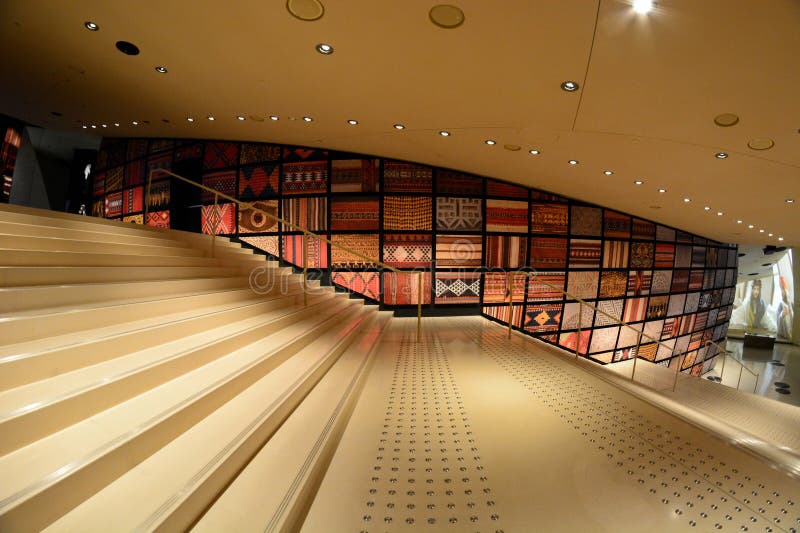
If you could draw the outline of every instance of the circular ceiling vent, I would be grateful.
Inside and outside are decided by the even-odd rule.
[[[447,29],[451,29],[456,28],[462,25],[465,19],[464,13],[459,7],[446,4],[440,4],[431,8],[429,12],[429,19],[437,26]]]
[[[716,116],[714,119],[715,124],[722,127],[730,127],[736,125],[739,121],[739,117],[732,113],[724,113]]]
[[[318,0],[287,0],[286,7],[291,15],[303,21],[314,21],[320,19],[324,13],[324,5]]]
[[[766,150],[771,149],[774,145],[774,141],[769,138],[755,138],[748,141],[748,147],[754,150]]]
[[[117,41],[115,45],[118,50],[124,54],[134,56],[139,54],[140,52],[139,48],[134,44],[127,41]]]

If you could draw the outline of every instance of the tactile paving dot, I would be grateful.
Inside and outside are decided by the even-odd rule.
[[[417,344],[413,335],[406,330],[399,343],[379,441],[375,454],[368,493],[364,497],[362,513],[362,531],[389,531],[400,528],[428,531],[484,531],[488,533],[502,531],[489,477],[483,464],[460,393],[441,342],[435,334],[426,336]]]
[[[538,357],[528,351],[524,339],[508,340],[506,330],[488,321],[481,326],[477,323],[458,327],[481,346],[482,350],[545,405],[583,437],[587,442],[629,476],[631,481],[674,512],[689,527],[697,530],[776,531],[795,532],[800,525],[800,515],[795,495],[769,488],[766,483],[715,456],[717,448],[707,449],[691,441],[696,438],[701,439],[699,430],[687,430],[678,435],[636,409],[637,401],[626,402],[603,391],[587,376],[564,360],[553,357]]]

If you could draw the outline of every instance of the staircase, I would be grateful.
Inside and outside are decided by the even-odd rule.
[[[131,531],[225,530],[225,512],[235,512],[236,491],[263,490],[265,505],[273,505],[272,521],[263,527],[272,531],[296,529],[313,495],[351,411],[372,358],[372,350],[388,321],[389,314],[310,282],[305,306],[302,278],[224,238],[217,238],[212,259],[210,236],[117,223],[110,221],[0,204],[0,531]],[[249,281],[254,268],[272,289],[265,293],[252,291]]]

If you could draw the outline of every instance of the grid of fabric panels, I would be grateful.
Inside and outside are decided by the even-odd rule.
[[[530,259],[529,266],[535,269],[562,269],[566,268],[567,256],[567,239],[562,238],[540,237],[532,237],[530,240]]]
[[[327,230],[327,197],[305,197],[303,198],[284,198],[282,201],[282,218],[288,222],[307,230],[315,232]],[[299,231],[287,226],[283,231]]]
[[[482,229],[483,217],[483,200],[471,198],[453,197],[438,197],[436,204],[436,226],[438,231],[465,231],[480,232]]]
[[[431,230],[432,224],[432,199],[428,197],[400,196],[385,196],[383,200],[383,229],[391,231],[420,231]]]
[[[527,250],[527,238],[520,236],[487,235],[485,239],[486,245],[486,259],[485,263],[487,267],[515,268],[519,268],[525,265]]]
[[[528,229],[528,202],[508,200],[502,200],[488,199],[486,202],[486,232],[506,232],[527,233]]]
[[[471,271],[441,272],[440,271],[435,273],[435,284],[434,289],[435,303],[440,304],[470,304],[479,303],[480,299],[481,285],[481,276],[479,272]]]
[[[344,196],[346,197],[333,198],[331,202],[330,212],[331,222],[331,229],[344,231],[353,230],[371,230],[375,231],[379,229],[379,201],[378,197],[370,196]]]
[[[483,238],[479,235],[436,235],[436,263],[437,267],[480,267],[482,262],[482,252]]]

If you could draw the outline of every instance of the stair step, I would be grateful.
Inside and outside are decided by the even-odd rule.
[[[147,254],[118,254],[106,252],[97,253],[76,251],[72,252],[65,251],[14,249],[0,247],[0,266],[98,266],[208,266],[223,265],[226,261],[221,258],[214,259],[201,256],[178,256]]]
[[[143,233],[139,235],[121,235],[113,233],[107,233],[90,229],[76,229],[3,221],[0,225],[3,234],[14,235],[25,237],[54,238],[87,242],[122,242],[133,244],[161,246],[172,246],[182,248],[189,248],[191,244],[183,240],[171,238],[169,233],[163,235]],[[100,230],[103,228],[94,228]]]
[[[306,358],[294,357],[305,347],[324,337],[324,333],[342,324],[342,306],[350,307],[354,301],[337,298],[339,305],[326,306],[324,311],[206,364],[186,374],[48,437],[0,458],[0,478],[5,480],[0,487],[0,530],[36,530],[42,528],[158,451],[256,382],[283,366],[280,380],[271,380],[266,394],[273,394],[287,385],[286,379],[297,374],[296,366],[312,354],[305,350]],[[182,449],[181,461],[194,458],[198,450]],[[152,490],[168,480],[161,471],[158,483],[150,485]],[[263,405],[262,397],[248,398],[249,404]],[[139,509],[144,502],[126,496]],[[123,518],[111,516],[107,511],[99,513],[114,521]],[[236,417],[224,416],[223,420],[234,421]],[[202,441],[215,435],[203,435]],[[118,524],[114,529],[128,529]]]
[[[166,267],[162,266],[129,267],[125,266],[107,267],[74,267],[46,266],[5,267],[0,265],[0,287],[50,286],[54,285],[147,281],[208,277],[226,277],[242,274],[241,269],[235,267],[205,266]]]
[[[391,316],[387,313],[377,319],[357,342],[353,343],[282,425],[196,523],[191,528],[193,532],[244,531],[299,531],[303,512],[310,504],[350,417],[372,363],[372,355]],[[182,522],[181,527],[187,527],[192,522]],[[179,526],[170,520],[169,526]]]
[[[163,245],[151,245],[131,244],[124,242],[124,237],[116,241],[104,242],[94,242],[46,237],[29,237],[0,233],[0,248],[7,248],[19,250],[66,251],[75,251],[101,253],[130,254],[148,254],[168,256],[196,257],[203,256],[207,252],[197,249],[171,246],[168,242]],[[4,231],[2,226],[0,231]]]

